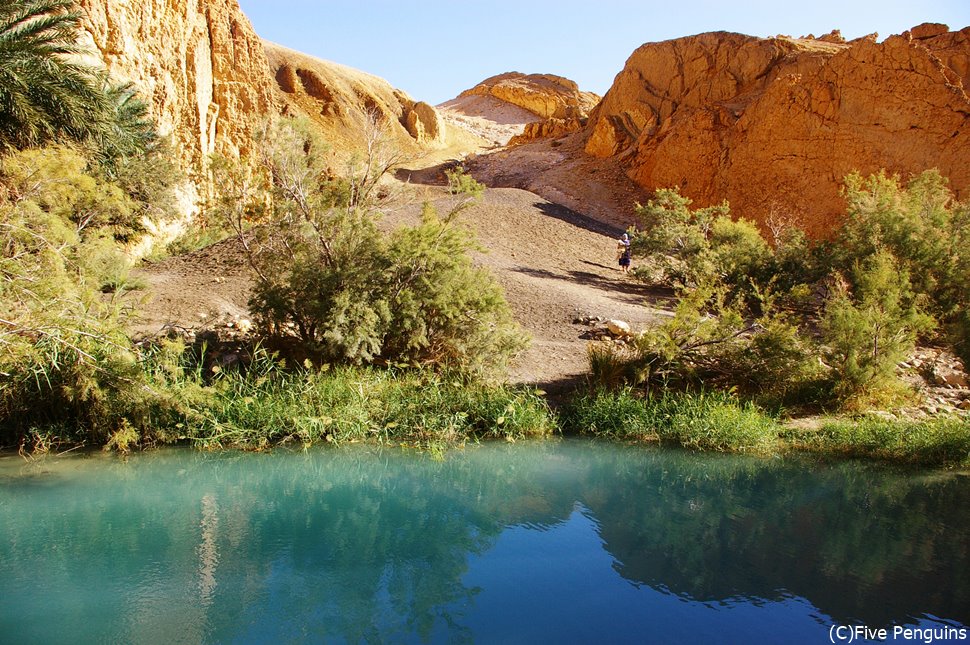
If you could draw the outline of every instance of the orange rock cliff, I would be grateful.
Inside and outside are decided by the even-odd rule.
[[[648,43],[636,50],[590,118],[585,133],[585,151],[595,157],[620,159],[630,177],[645,188],[678,187],[699,206],[730,200],[733,213],[763,224],[775,217],[797,222],[815,238],[830,235],[845,211],[840,192],[844,176],[853,171],[869,174],[883,169],[905,177],[929,168],[938,168],[961,199],[970,198],[970,103],[966,91],[970,77],[970,27],[954,33],[942,25],[925,24],[880,43],[873,36],[846,43],[835,32],[823,38],[758,38],[729,33],[710,33],[658,43]]]

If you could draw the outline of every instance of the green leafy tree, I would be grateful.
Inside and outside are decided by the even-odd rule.
[[[838,399],[851,405],[885,404],[893,402],[906,392],[895,372],[895,365],[913,351],[918,334],[932,328],[933,320],[920,309],[919,299],[911,287],[908,274],[888,251],[879,251],[854,267],[852,288],[842,280],[836,283],[834,296],[827,302],[822,322],[823,338],[827,346],[826,356],[833,369],[834,391]]]
[[[970,207],[955,201],[945,179],[938,171],[930,170],[917,175],[904,185],[898,176],[890,176],[883,172],[866,177],[856,174],[847,177],[844,194],[848,205],[846,222],[833,247],[830,260],[837,269],[848,272],[857,264],[882,251],[890,252],[910,277],[912,290],[927,297],[926,307],[950,330],[951,339],[964,360],[970,363],[970,321],[966,313],[970,306]]]
[[[644,229],[634,239],[634,250],[645,257],[646,270],[655,272],[661,281],[684,287],[690,287],[714,281],[728,286],[732,295],[748,292],[753,283],[762,279],[771,260],[772,251],[754,224],[744,219],[732,220],[728,202],[706,208],[690,209],[691,200],[681,195],[677,189],[663,189],[657,191],[653,199],[636,209]]]

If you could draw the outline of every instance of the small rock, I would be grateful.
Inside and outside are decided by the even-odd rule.
[[[630,326],[627,322],[620,320],[609,320],[606,324],[607,328],[612,335],[619,337],[624,337],[632,335]]]

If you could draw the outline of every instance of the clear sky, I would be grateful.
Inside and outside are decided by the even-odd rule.
[[[924,22],[943,22],[955,30],[970,26],[970,0],[801,0],[797,2],[726,0],[599,0],[501,0],[482,2],[463,0],[406,2],[402,0],[238,0],[261,37],[314,56],[353,67],[381,77],[418,100],[438,105],[490,76],[509,71],[558,74],[576,81],[582,89],[604,95],[631,53],[641,44],[710,31],[732,31],[758,36],[823,34],[838,28],[848,40],[877,31],[882,39]]]

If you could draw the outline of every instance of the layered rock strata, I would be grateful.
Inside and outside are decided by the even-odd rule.
[[[458,98],[473,96],[490,96],[506,103],[520,107],[534,114],[541,119],[569,119],[586,117],[599,101],[599,97],[593,93],[580,91],[576,83],[566,78],[548,74],[532,74],[528,75],[516,72],[510,72],[488,78],[472,88],[461,93]]]
[[[374,115],[384,123],[388,133],[395,144],[406,150],[441,147],[446,143],[445,125],[434,107],[424,102],[415,101],[404,92],[394,88],[385,80],[349,67],[303,54],[270,42],[263,42],[271,73],[276,82],[279,97],[286,113],[305,115],[319,127],[336,147],[349,150],[363,146],[366,129],[365,121]]]

